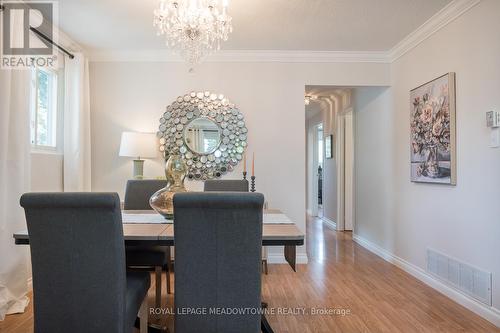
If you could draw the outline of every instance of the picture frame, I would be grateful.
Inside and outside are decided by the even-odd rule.
[[[450,72],[423,84],[410,91],[410,177],[412,182],[437,184],[456,185],[456,106],[455,83],[455,73]]]
[[[333,144],[333,135],[329,135],[325,137],[325,157],[328,159],[332,159],[333,157],[333,148],[332,150]]]

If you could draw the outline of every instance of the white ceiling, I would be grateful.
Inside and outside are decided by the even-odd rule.
[[[310,104],[305,106],[306,115],[306,119],[310,119],[314,117],[321,112],[326,105],[325,98],[330,100],[332,96],[340,97],[348,92],[352,89],[348,87],[334,86],[308,85],[305,88],[305,95],[316,97],[310,101]]]
[[[389,50],[452,0],[230,0],[230,13],[233,17],[234,31],[222,48],[226,50],[302,50],[325,51],[384,51]],[[159,0],[59,0],[59,24],[63,31],[89,50],[115,50],[166,49],[162,37],[156,36],[152,23],[152,13]]]

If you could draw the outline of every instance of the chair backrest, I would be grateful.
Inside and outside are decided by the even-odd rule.
[[[140,180],[132,179],[134,180],[128,180],[127,182],[124,201],[124,209],[129,210],[150,210],[152,209],[149,203],[150,197],[156,192],[167,185],[167,180],[158,180],[154,179]]]
[[[206,192],[211,191],[224,192],[228,191],[233,192],[249,192],[249,184],[247,180],[206,180],[204,183],[204,191]]]
[[[20,202],[25,211],[30,244],[33,280],[34,304],[34,324],[35,332],[67,333],[100,332],[128,332],[124,327],[126,284],[125,253],[119,196],[115,193],[29,193],[22,196]]]
[[[255,333],[260,332],[261,276],[262,221],[264,196],[259,193],[214,193],[193,192],[189,193],[177,193],[174,197],[174,218],[176,258],[175,267],[175,288],[174,301],[176,310],[175,321],[175,333],[202,332],[213,333],[226,332]],[[207,314],[183,314],[179,309],[206,309]],[[222,315],[209,311],[224,311],[228,309],[241,309],[246,312]]]

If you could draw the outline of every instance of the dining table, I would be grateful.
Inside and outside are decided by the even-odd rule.
[[[122,210],[122,217],[124,241],[126,246],[175,246],[174,221],[166,219],[164,217],[152,210]],[[296,225],[296,224],[278,209],[267,209],[263,211],[263,223],[262,246],[283,246],[284,258],[293,270],[296,271],[296,247],[304,244],[304,234]],[[12,234],[16,245],[29,245],[29,234],[27,230],[23,230]],[[162,327],[148,322],[148,333],[159,333],[164,332]],[[141,324],[137,318],[135,325],[137,328]],[[170,259],[170,251],[168,251]]]
[[[122,215],[124,242],[126,246],[175,246],[174,221],[166,219],[162,216],[154,211],[150,210],[122,210]],[[266,209],[263,213],[263,224],[262,245],[270,247],[279,246],[283,246],[284,257],[286,261],[295,272],[296,270],[296,247],[304,244],[304,234],[290,218],[277,209]],[[15,244],[22,245],[29,245],[29,235],[27,230],[22,230],[13,234]]]

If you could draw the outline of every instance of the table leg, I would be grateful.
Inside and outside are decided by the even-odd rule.
[[[167,327],[162,327],[158,325],[150,323],[147,323],[147,332],[150,333],[169,333],[169,331]],[[139,317],[137,317],[135,323],[135,328],[139,329],[141,322]]]
[[[286,261],[288,262],[292,269],[296,272],[296,246],[294,245],[285,245],[284,248],[284,253]]]

